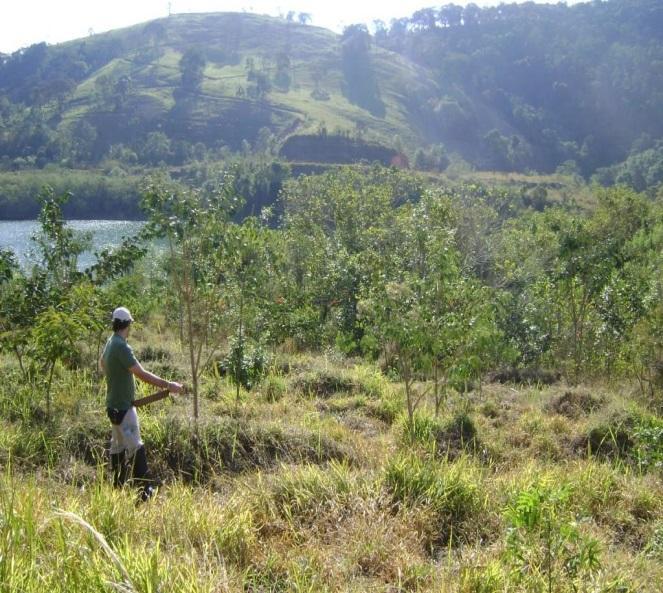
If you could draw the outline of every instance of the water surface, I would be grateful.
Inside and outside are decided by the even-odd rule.
[[[79,233],[91,233],[92,248],[82,254],[79,258],[79,266],[82,270],[95,262],[94,252],[119,245],[124,237],[132,236],[138,232],[144,223],[139,221],[97,220],[70,220],[66,224]],[[39,230],[39,221],[31,221],[0,221],[0,249],[10,248],[15,254],[21,266],[28,267],[37,260],[36,245],[31,239]]]

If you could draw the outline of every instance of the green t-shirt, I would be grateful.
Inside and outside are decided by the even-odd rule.
[[[123,410],[130,409],[135,398],[135,382],[133,374],[128,369],[138,363],[132,349],[123,337],[114,333],[107,342],[102,356],[105,369],[107,388],[106,404],[108,408]]]

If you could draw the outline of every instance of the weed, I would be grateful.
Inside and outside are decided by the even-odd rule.
[[[526,590],[560,591],[562,586],[573,591],[577,590],[576,582],[597,571],[600,566],[600,547],[596,540],[581,534],[572,516],[568,513],[567,502],[573,491],[567,486],[551,486],[539,483],[521,491],[505,513],[508,526],[507,547],[505,553],[506,561],[512,566],[511,577],[515,582],[525,584]]]

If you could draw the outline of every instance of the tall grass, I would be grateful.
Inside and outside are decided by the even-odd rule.
[[[576,415],[560,414],[546,403],[562,393],[552,388],[539,392],[486,385],[476,414],[473,398],[437,419],[422,410],[410,427],[404,418],[402,392],[377,371],[329,359],[300,358],[272,384],[278,395],[248,393],[237,412],[222,378],[211,378],[204,384],[208,401],[196,436],[191,427],[186,402],[177,399],[139,413],[152,469],[164,482],[153,502],[137,506],[134,491],[111,489],[106,471],[105,450],[109,429],[95,381],[81,374],[61,371],[56,378],[53,421],[47,423],[39,416],[39,401],[5,383],[0,390],[0,593],[53,591],[289,592],[428,591],[478,593],[520,591],[568,590],[572,582],[579,591],[605,592],[617,589],[655,593],[662,578],[663,481],[655,463],[636,463],[638,449],[652,461],[658,453],[657,417],[607,398],[605,407]],[[527,493],[540,492],[545,506],[548,492],[559,489],[569,494],[555,499],[555,526],[527,529],[508,513]],[[618,420],[634,442],[629,456],[602,455],[573,446],[598,426],[613,425]],[[564,561],[584,549],[579,541],[596,540],[601,569],[567,575]],[[342,377],[351,387],[314,396],[297,386],[299,377]],[[561,542],[574,553],[566,556],[551,545],[551,561],[547,565],[547,542]],[[513,559],[522,551],[529,568]],[[559,539],[564,531],[581,539]],[[512,542],[509,556],[509,533],[520,533]],[[490,450],[490,463],[479,451]]]

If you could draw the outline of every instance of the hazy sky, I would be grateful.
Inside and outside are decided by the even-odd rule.
[[[8,53],[37,42],[43,41],[54,43],[86,36],[92,31],[97,33],[169,15],[169,0],[114,0],[110,1],[88,0],[0,0],[0,52]],[[345,25],[361,22],[369,24],[377,18],[387,22],[391,19],[410,15],[419,8],[446,4],[452,0],[381,0],[374,2],[349,0],[171,0],[170,7],[173,13],[194,12],[245,11],[274,15],[292,10],[312,14],[312,24],[340,31]],[[474,0],[477,5],[486,6],[500,4],[499,0]],[[468,2],[456,0],[457,5]],[[570,5],[575,0],[566,0]]]

